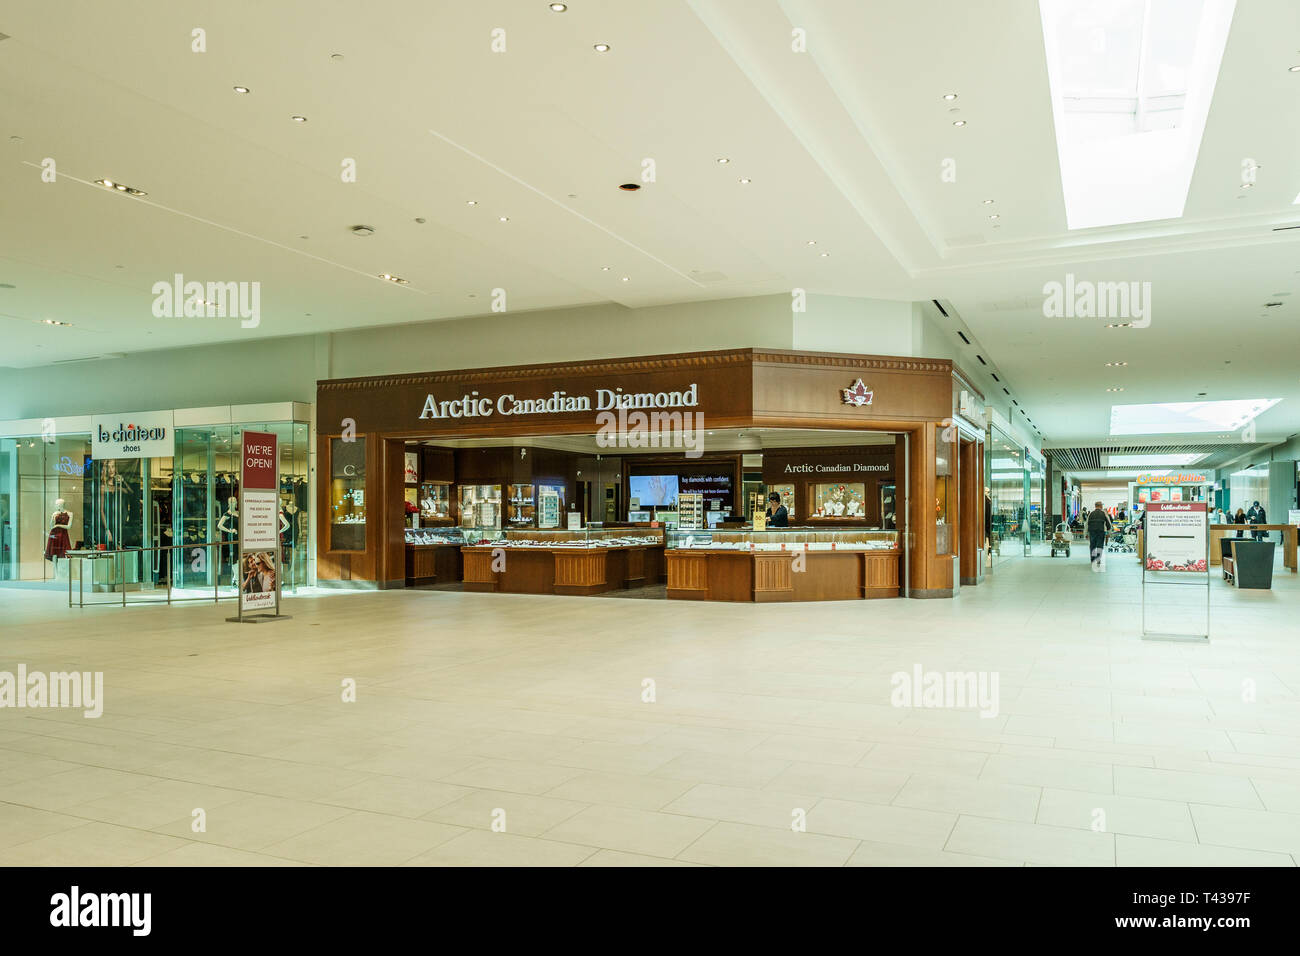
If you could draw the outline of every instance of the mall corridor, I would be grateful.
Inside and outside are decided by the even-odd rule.
[[[67,609],[61,594],[7,590],[5,650],[36,670],[103,670],[103,716],[88,721],[77,711],[0,710],[0,856],[9,864],[281,865],[291,863],[413,865],[895,865],[1294,866],[1300,853],[1300,672],[1293,648],[1296,576],[1282,573],[1273,591],[1250,593],[1212,581],[1212,641],[1196,644],[1140,640],[1141,573],[1133,556],[1111,556],[1106,574],[1092,574],[1079,550],[1070,558],[1016,558],[953,600],[856,603],[757,606],[428,591],[314,594],[285,600],[288,621],[234,630],[213,606]],[[994,694],[966,708],[891,707],[892,675],[918,670],[984,674]],[[206,811],[206,833],[191,830],[193,808]],[[791,832],[797,811],[806,813],[806,832]],[[343,702],[347,681],[355,681],[355,702]]]

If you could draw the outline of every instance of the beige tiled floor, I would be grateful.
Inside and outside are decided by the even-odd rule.
[[[65,710],[0,710],[0,864],[243,865],[622,866],[671,865],[987,866],[1022,865],[1295,865],[1300,856],[1300,647],[1295,638],[1300,578],[1280,573],[1271,592],[1245,594],[1213,581],[1214,628],[1210,645],[1141,641],[1137,564],[1113,559],[1106,575],[1092,575],[1077,557],[1014,559],[956,600],[748,606],[469,594],[446,591],[331,594],[288,599],[289,620],[251,628],[227,624],[225,606],[67,609],[52,592],[0,589],[0,670],[104,670],[105,714],[96,721]],[[892,707],[890,677],[919,665],[928,671],[986,671],[999,676],[998,713]],[[342,702],[341,681],[357,681],[357,702]],[[655,703],[641,700],[644,679],[655,682]]]

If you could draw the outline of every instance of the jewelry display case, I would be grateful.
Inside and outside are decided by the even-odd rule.
[[[434,528],[409,528],[405,530],[405,578],[408,585],[458,582],[461,577],[462,558],[460,549],[470,540],[478,540],[472,531],[463,531],[455,526]]]
[[[502,485],[461,485],[459,489],[460,501],[460,519],[459,523],[462,528],[498,529],[502,527],[501,493]]]
[[[664,529],[622,528],[586,528],[573,530],[507,529],[486,534],[478,543],[463,547],[465,590],[580,595],[659,583],[663,576]]]
[[[505,525],[512,527],[530,527],[536,525],[536,509],[535,488],[534,484],[512,484],[507,486],[506,517]]]
[[[700,600],[749,601],[806,601],[898,597],[900,592],[899,575],[900,553],[897,531],[868,529],[786,528],[748,529],[739,530],[671,531],[666,534],[667,597]]]
[[[341,439],[331,439],[331,470],[329,494],[330,514],[330,549],[338,551],[363,551],[366,547],[366,514],[365,503],[366,466],[364,446],[361,442],[346,442]]]
[[[426,481],[420,484],[419,495],[420,522],[425,526],[447,523],[451,521],[450,496],[450,482]]]
[[[834,483],[813,484],[812,518],[849,519],[866,519],[865,493],[865,485],[861,483]]]

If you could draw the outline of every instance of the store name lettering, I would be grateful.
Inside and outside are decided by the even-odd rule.
[[[1154,484],[1158,483],[1165,484],[1196,483],[1204,482],[1206,478],[1204,474],[1184,474],[1161,475],[1141,474],[1137,480],[1137,484]]]
[[[827,465],[823,464],[811,465],[803,465],[787,464],[784,469],[786,474],[803,473],[829,473],[852,472],[890,472],[890,465],[886,463],[877,463],[871,464],[855,463],[853,464],[839,464]]]
[[[76,463],[69,456],[63,456],[53,467],[54,471],[71,476],[83,477],[90,472],[91,465],[91,459],[86,459],[84,466]]]
[[[513,393],[501,395],[494,400],[475,391],[456,399],[438,401],[433,394],[427,395],[419,419],[434,419],[488,417],[497,414],[504,416],[567,413],[621,409],[647,409],[693,407],[698,404],[697,385],[693,383],[683,391],[626,393],[621,389],[596,389],[594,404],[591,396],[569,394],[562,390],[553,391],[550,396],[543,398],[517,398]]]

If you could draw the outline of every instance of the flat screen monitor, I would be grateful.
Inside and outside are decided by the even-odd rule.
[[[656,476],[629,476],[629,497],[638,499],[640,507],[654,506],[661,507],[676,507],[679,488],[678,477],[674,475],[658,475]]]

